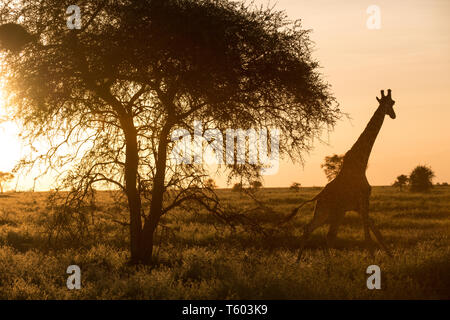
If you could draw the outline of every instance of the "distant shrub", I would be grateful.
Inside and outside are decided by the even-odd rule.
[[[10,173],[6,172],[1,172],[0,170],[0,192],[3,193],[4,191],[4,185],[8,182],[14,178],[14,175]]]
[[[448,186],[450,185],[446,182],[444,182],[440,185],[443,186]]]
[[[233,185],[232,190],[234,192],[239,192],[243,190],[243,186],[242,183],[237,183]]]
[[[434,172],[429,167],[420,165],[415,168],[411,173],[409,179],[410,186],[410,190],[413,192],[424,192],[429,191],[432,187],[432,180],[435,176]]]
[[[292,183],[289,189],[293,191],[299,192],[298,191],[300,190],[301,184],[297,182],[293,182],[295,183]]]
[[[216,183],[215,183],[214,179],[211,178],[209,179],[205,182],[205,187],[211,189],[216,189],[217,187]]]
[[[406,184],[407,186],[407,184],[409,180],[408,176],[402,174],[397,177],[396,180],[393,185],[394,187],[398,187],[400,190],[401,191]]]
[[[329,156],[325,157],[325,161],[321,166],[324,170],[326,176],[328,180],[329,181],[333,180],[338,174],[340,172],[344,157],[344,155],[340,155],[334,154],[333,156]]]
[[[250,184],[251,189],[256,190],[261,188],[262,187],[262,183],[260,181],[254,180],[256,181],[252,181]]]

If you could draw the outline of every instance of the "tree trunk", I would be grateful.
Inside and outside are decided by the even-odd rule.
[[[141,240],[142,234],[141,207],[141,202],[140,195],[137,188],[138,162],[137,134],[133,122],[132,118],[129,118],[124,121],[123,131],[124,130],[126,142],[125,178],[125,187],[130,213],[130,239],[131,263],[136,264],[140,262],[141,250],[140,246],[142,242]]]
[[[152,198],[149,215],[145,222],[142,234],[141,243],[141,262],[148,265],[152,264],[153,242],[154,235],[162,214],[165,183],[165,176],[167,156],[167,149],[168,143],[167,139],[170,129],[170,125],[166,124],[161,133],[159,140],[158,152],[156,164],[156,171],[153,184],[152,193]]]

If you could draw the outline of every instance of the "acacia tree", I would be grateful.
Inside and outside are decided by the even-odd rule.
[[[213,178],[208,178],[205,183],[205,187],[212,189],[216,189],[217,187],[216,183]]]
[[[291,190],[296,192],[300,191],[301,183],[295,182],[293,182],[289,188]]]
[[[245,189],[244,188],[242,183],[235,183],[232,188],[231,190],[234,192],[241,192]]]
[[[339,155],[335,154],[332,156],[327,156],[325,157],[325,161],[321,166],[324,170],[326,176],[328,180],[329,181],[333,180],[338,174],[340,172],[342,165],[344,157],[344,155]]]
[[[431,168],[423,165],[418,165],[420,166],[415,167],[411,173],[409,177],[410,190],[413,192],[426,192],[430,190],[433,185],[432,180],[435,176],[435,175]]]
[[[402,192],[403,187],[408,183],[409,179],[407,175],[402,174],[397,177],[396,180],[393,185],[394,187],[398,187]]]
[[[3,193],[4,191],[4,187],[3,187],[5,183],[6,183],[14,178],[14,175],[10,173],[6,172],[0,172],[0,192]]]
[[[229,128],[279,128],[281,132],[279,147],[280,156],[288,156],[297,162],[311,147],[311,141],[325,128],[330,129],[341,114],[327,84],[323,82],[318,71],[318,64],[310,55],[311,42],[297,21],[288,21],[285,14],[271,9],[255,8],[237,1],[215,0],[127,0],[87,1],[80,4],[82,16],[81,29],[69,30],[66,25],[65,12],[71,1],[41,0],[17,0],[5,5],[0,11],[2,23],[20,23],[32,37],[28,37],[20,51],[12,50],[2,52],[5,87],[10,94],[7,100],[13,117],[21,121],[24,136],[31,144],[45,137],[50,148],[43,153],[37,153],[21,162],[21,167],[44,164],[49,169],[59,168],[61,189],[72,190],[64,195],[63,212],[72,214],[92,199],[94,185],[102,184],[117,187],[127,198],[130,227],[131,262],[148,264],[152,262],[153,236],[162,216],[175,208],[190,209],[195,203],[212,212],[219,212],[218,199],[211,188],[204,188],[208,173],[203,163],[177,164],[169,156],[174,147],[171,137],[174,130],[181,127],[193,133],[193,120],[202,120],[203,130],[216,129],[222,132]],[[260,177],[261,164],[249,163],[241,164],[224,164],[229,179],[239,178],[249,182]],[[143,204],[144,200],[149,203],[148,209]]]
[[[255,180],[250,182],[250,188],[255,191],[259,189],[263,186],[262,182],[257,180]]]

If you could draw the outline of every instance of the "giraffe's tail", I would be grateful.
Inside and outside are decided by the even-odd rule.
[[[308,203],[312,202],[317,200],[317,196],[309,200],[305,201],[298,206],[294,208],[290,214],[285,218],[284,218],[280,224],[280,225],[286,223],[292,219],[292,218],[296,216],[301,208]]]

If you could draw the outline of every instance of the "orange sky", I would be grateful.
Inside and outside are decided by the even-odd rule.
[[[370,183],[374,185],[390,185],[398,174],[409,174],[415,165],[422,164],[430,165],[437,175],[435,182],[450,181],[450,126],[450,1],[444,0],[415,1],[411,0],[385,1],[372,0],[368,1],[358,0],[348,1],[320,0],[311,1],[299,0],[277,0],[276,9],[284,9],[291,19],[301,18],[304,28],[313,29],[311,37],[316,43],[315,57],[321,62],[323,74],[331,85],[343,111],[349,113],[352,120],[343,119],[329,136],[329,146],[317,144],[315,150],[308,156],[304,167],[283,163],[277,175],[265,178],[265,186],[287,186],[295,180],[305,185],[325,185],[326,179],[320,166],[325,156],[335,153],[342,154],[348,150],[363,130],[378,105],[375,99],[381,89],[392,88],[397,119],[393,120],[387,117],[372,151],[367,174]],[[366,26],[368,16],[365,9],[374,4],[381,8],[381,30],[369,30]]]
[[[326,178],[320,166],[325,156],[335,153],[344,154],[356,140],[377,107],[376,97],[381,89],[392,89],[397,119],[393,120],[387,117],[373,149],[367,174],[371,185],[390,185],[398,174],[408,174],[418,164],[430,165],[437,175],[435,182],[450,181],[450,131],[447,126],[450,121],[450,0],[411,0],[381,1],[348,0],[344,1],[328,0],[277,0],[274,4],[277,9],[285,10],[292,19],[302,18],[304,28],[313,29],[311,37],[316,43],[314,57],[320,61],[325,78],[330,83],[343,111],[351,116],[351,121],[344,118],[328,136],[324,136],[330,145],[316,143],[314,151],[305,157],[305,167],[282,161],[278,174],[265,177],[265,186],[278,187],[288,186],[295,180],[305,186],[318,186],[326,184]],[[20,151],[13,126],[5,124],[0,127],[0,149],[4,151],[0,157],[0,171],[10,170],[19,156]],[[367,14],[365,9],[374,4],[381,8],[381,30],[369,30],[366,26]],[[42,181],[40,189],[48,188],[48,182]],[[257,0],[257,4],[267,4],[266,0]],[[219,185],[224,186],[222,181],[218,178]]]

